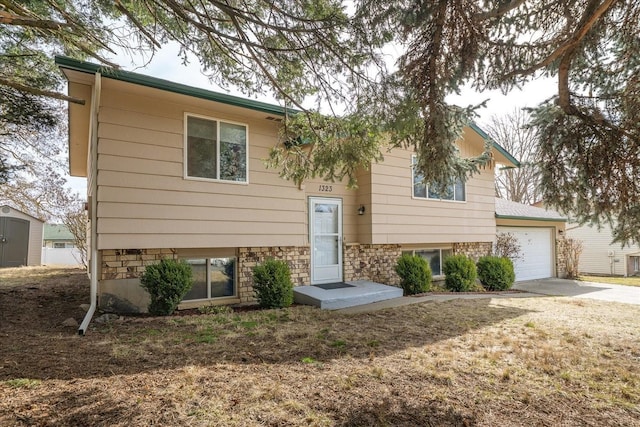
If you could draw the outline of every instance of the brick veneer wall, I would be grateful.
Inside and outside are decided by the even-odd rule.
[[[343,258],[344,268],[344,281],[359,280],[371,280],[380,283],[391,285],[399,285],[399,277],[395,272],[394,268],[398,259],[402,254],[401,245],[391,244],[374,245],[370,244],[351,244],[345,245]]]
[[[492,251],[493,243],[491,242],[465,242],[463,243],[453,243],[452,248],[454,255],[464,254],[476,262],[477,262],[480,257],[484,256],[491,255]]]
[[[121,249],[117,250],[105,250],[101,251],[102,258],[101,267],[101,280],[139,278],[145,270],[146,266],[157,263],[164,258],[177,258],[176,250],[171,249]]]
[[[296,285],[306,285],[310,284],[310,247],[250,247],[238,249],[238,276],[237,280],[238,290],[238,294],[242,302],[250,302],[255,301],[253,289],[253,267],[261,263],[270,258],[282,260],[286,261],[290,267],[292,282]]]

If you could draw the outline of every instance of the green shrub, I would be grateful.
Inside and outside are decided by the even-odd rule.
[[[443,271],[445,275],[445,287],[450,290],[458,292],[462,292],[469,291],[475,282],[477,275],[476,265],[471,259],[464,255],[456,255],[445,258],[443,266]]]
[[[291,281],[290,269],[287,263],[283,261],[270,259],[259,265],[253,268],[253,288],[259,305],[264,308],[280,308],[290,306],[293,302],[293,285]]]
[[[480,258],[477,264],[477,268],[478,276],[483,286],[488,290],[494,291],[497,290],[507,290],[512,286],[515,280],[515,275],[513,263],[509,258],[494,256],[485,256]]]
[[[191,266],[183,261],[168,259],[162,259],[160,263],[147,266],[141,278],[141,285],[150,295],[151,301],[148,307],[149,314],[157,315],[169,315],[173,313],[186,294],[191,288],[193,280]]]
[[[403,290],[405,295],[413,295],[429,291],[431,286],[432,274],[430,267],[426,260],[419,256],[405,254],[399,258],[395,267],[396,273],[400,276],[401,280],[400,284]]]

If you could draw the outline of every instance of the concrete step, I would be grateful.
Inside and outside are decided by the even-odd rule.
[[[349,287],[340,287],[333,289],[324,289],[318,286],[299,286],[294,288],[294,301],[299,304],[316,306],[322,309],[333,310],[362,305],[402,297],[404,292],[401,288],[385,285],[365,280],[345,282]]]

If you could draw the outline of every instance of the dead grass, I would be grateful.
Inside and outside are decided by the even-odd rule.
[[[27,286],[17,285],[0,269],[0,425],[189,425],[252,426],[257,425],[378,426],[451,425],[586,425],[599,426],[640,425],[640,306],[561,298],[459,300],[443,303],[426,303],[366,314],[348,315],[306,307],[237,313],[224,312],[168,318],[125,318],[107,325],[94,326],[85,337],[77,337],[75,329],[59,326],[66,317],[82,318],[77,305],[87,300],[88,288],[85,276],[78,272],[25,270],[40,276],[22,280]]]
[[[640,287],[640,277],[631,277],[609,276],[580,276],[579,280],[583,281],[599,283],[615,284],[619,285],[634,286]]]

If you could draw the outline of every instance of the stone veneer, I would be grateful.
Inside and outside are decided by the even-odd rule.
[[[238,248],[238,267],[237,276],[238,295],[242,303],[255,301],[253,289],[253,267],[271,258],[286,261],[290,268],[291,276],[294,286],[303,285],[308,285],[310,282],[310,247],[248,247],[248,248]]]
[[[463,254],[470,258],[476,263],[480,257],[490,255],[492,254],[493,244],[492,242],[464,242],[462,243],[453,243],[452,246],[453,254],[456,255]]]
[[[398,259],[402,254],[402,249],[400,245],[394,244],[381,244],[377,245],[369,244],[348,244],[344,246],[343,258],[344,278],[345,281],[359,280],[369,280],[384,284],[393,285],[399,285],[400,280],[394,268]]]
[[[177,258],[176,250],[171,249],[119,249],[115,250],[101,250],[101,280],[126,279],[139,278],[145,270],[146,266],[157,263],[164,258]]]
[[[559,278],[566,278],[567,276],[566,259],[567,261],[567,241],[564,236],[560,236],[556,238],[556,250],[555,254],[556,268],[556,276]]]
[[[238,297],[241,303],[255,302],[253,287],[253,267],[271,258],[286,261],[290,267],[292,282],[297,286],[310,284],[310,250],[309,246],[299,247],[246,247],[237,249],[237,279]],[[398,244],[346,244],[343,249],[344,281],[361,280],[370,280],[380,283],[398,286],[399,278],[394,268],[398,259],[402,254],[402,246]],[[101,280],[108,281],[140,278],[147,265],[155,264],[164,258],[178,259],[178,255],[176,249],[119,249],[119,250],[101,250]],[[465,254],[476,261],[480,257],[491,253],[492,242],[474,242],[470,243],[452,243],[453,254]],[[558,273],[564,268],[564,261],[560,265],[561,256],[564,252],[563,240],[558,240]]]

